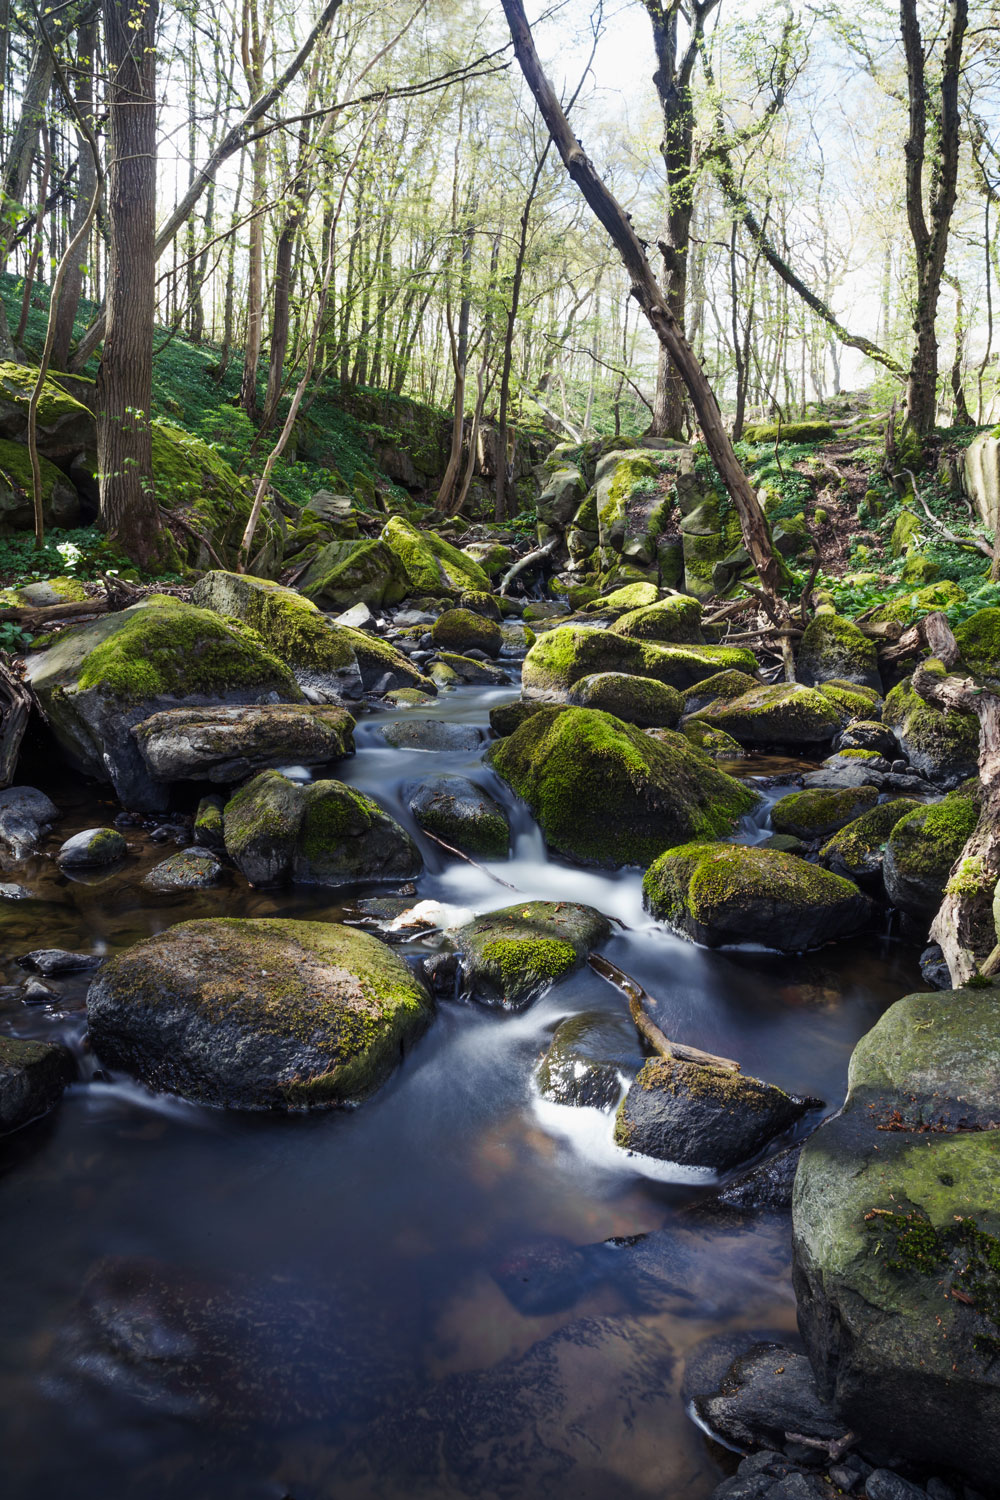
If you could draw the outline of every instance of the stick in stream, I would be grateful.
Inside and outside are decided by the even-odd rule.
[[[489,878],[505,888],[518,893],[518,888],[496,875],[470,856],[427,830],[422,828],[423,835],[430,839],[451,854],[467,862],[479,870]]]
[[[636,1028],[654,1050],[663,1057],[721,1069],[730,1072],[740,1072],[740,1064],[735,1061],[669,1040],[648,1014],[644,1004],[649,1000],[648,994],[636,980],[605,958],[592,953],[588,957],[589,966],[599,975],[624,993],[628,999],[630,1014]]]

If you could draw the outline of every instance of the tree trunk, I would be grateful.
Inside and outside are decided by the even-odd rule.
[[[97,380],[97,441],[101,524],[111,538],[140,566],[151,568],[164,559],[165,551],[153,483],[150,421],[155,284],[156,103],[155,60],[156,0],[104,0],[105,52],[108,75],[108,216],[110,237],[107,285],[107,329]]]
[[[475,197],[470,204],[462,242],[460,283],[461,293],[458,327],[454,350],[455,379],[451,442],[448,462],[435,504],[435,509],[441,514],[447,513],[457,486],[460,472],[464,433],[464,414],[467,372],[471,307],[471,270],[477,203]]]
[[[53,367],[59,371],[67,370],[76,316],[82,294],[85,254],[81,253],[68,268],[58,310],[52,358]],[[90,19],[81,25],[78,36],[77,59],[74,74],[76,82],[75,94],[78,113],[88,121],[92,120],[94,60],[97,43],[97,19]],[[79,151],[74,204],[70,225],[70,237],[74,236],[88,215],[97,183],[96,168],[91,148],[83,133],[78,130]]]

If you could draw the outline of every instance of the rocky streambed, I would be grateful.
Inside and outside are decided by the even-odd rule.
[[[146,618],[131,611],[38,668],[57,738],[143,812],[123,816],[115,798],[37,750],[37,800],[0,806],[9,856],[2,912],[5,1123],[45,1116],[3,1138],[0,1405],[6,1494],[90,1496],[663,1496],[860,1495],[905,1500],[887,1409],[875,1407],[887,1440],[859,1452],[818,1392],[796,1331],[790,1205],[799,1142],[815,1163],[809,1184],[799,1174],[797,1283],[813,1362],[860,1416],[870,1368],[850,1264],[832,1261],[818,1226],[884,1209],[895,1260],[924,1255],[929,1275],[967,1252],[980,1272],[956,1283],[980,1320],[992,1241],[924,1231],[940,1206],[927,1186],[896,1216],[886,1173],[853,1203],[825,1159],[884,1126],[888,1155],[943,1148],[954,1216],[992,1149],[989,1060],[968,1081],[976,1104],[941,1097],[945,1073],[970,1069],[959,1015],[938,1076],[929,1076],[916,1042],[938,1019],[927,1001],[892,1024],[851,1073],[852,1103],[836,1123],[854,1047],[899,997],[922,989],[920,918],[934,892],[942,833],[962,841],[971,792],[943,790],[888,754],[874,691],[861,683],[789,692],[760,685],[745,652],[671,648],[671,607],[618,633],[550,631],[521,676],[514,635],[397,616],[405,657],[349,629],[350,651],[286,632],[274,657],[220,620],[246,603],[247,586],[212,577],[194,608],[166,605],[151,646]],[[633,1023],[626,995],[586,962],[594,952],[645,992],[646,1011],[667,1038],[723,1063],[657,1056]],[[179,707],[172,677],[179,633],[201,684]],[[915,1479],[952,1471],[946,1446],[927,1441]],[[301,703],[319,684],[351,689],[351,709]],[[878,1307],[891,1319],[900,1288],[890,1265]],[[942,1398],[943,1363],[908,1430]],[[252,625],[267,642],[271,619],[258,597]],[[988,1328],[960,1329],[978,1360]],[[792,755],[742,754],[779,740]],[[947,1399],[982,1401],[982,1380]],[[920,1101],[912,1120],[897,1110],[901,1094]]]

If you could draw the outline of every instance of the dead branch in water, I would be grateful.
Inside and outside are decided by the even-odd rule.
[[[425,829],[420,829],[423,835],[437,844],[451,854],[465,861],[494,881],[505,888],[518,893],[518,888],[498,876],[467,854]]]
[[[648,1013],[646,1006],[650,1000],[649,995],[637,981],[604,957],[591,953],[588,957],[589,966],[599,975],[624,993],[628,1000],[630,1015],[638,1031],[659,1055],[669,1060],[678,1060],[716,1068],[731,1072],[740,1072],[740,1064],[735,1061],[669,1040]]]

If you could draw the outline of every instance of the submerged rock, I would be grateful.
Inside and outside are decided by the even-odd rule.
[[[367,1095],[381,1084],[397,1064],[402,1046],[420,1034],[430,1019],[430,1002],[424,987],[393,951],[370,935],[336,923],[221,919],[181,923],[111,958],[89,989],[88,1011],[92,1044],[105,1065],[128,1071],[150,1087],[209,1104],[245,1109],[304,1109],[343,1104]]]
[[[647,871],[643,883],[643,902],[656,918],[666,921],[679,934],[708,947],[753,942],[788,952],[798,952],[861,930],[870,917],[871,903],[851,882],[822,870],[791,854],[765,848],[724,844],[692,844],[666,850]]]
[[[893,905],[917,918],[931,918],[938,909],[952,868],[977,823],[978,812],[976,791],[972,786],[957,789],[938,802],[919,806],[897,821],[887,837],[883,867],[886,895]]]
[[[264,768],[291,764],[322,765],[352,754],[354,720],[344,707],[329,705],[280,704],[196,709],[180,708],[158,713],[134,727],[132,731],[150,774],[160,781],[203,780],[220,783],[236,783]]]
[[[406,720],[398,720],[378,729],[378,736],[387,744],[395,748],[434,751],[461,751],[474,750],[484,741],[483,731],[474,725],[454,723],[443,720],[423,718],[414,718]]]
[[[34,788],[17,786],[0,790],[0,843],[5,844],[16,860],[36,851],[43,838],[61,815],[54,803],[43,793]]]
[[[194,608],[171,597],[154,595],[140,604],[61,634],[51,647],[28,657],[27,674],[57,740],[77,768],[101,781],[110,780],[126,807],[147,811],[163,810],[168,804],[168,789],[150,776],[130,731],[132,727],[160,710],[183,706],[301,701],[301,692],[287,667],[258,643],[211,610]]]
[[[714,1393],[697,1397],[693,1405],[701,1422],[727,1445],[746,1450],[758,1447],[783,1447],[789,1432],[821,1442],[835,1442],[845,1435],[843,1423],[818,1393],[808,1357],[779,1344],[759,1342],[737,1357]]]
[[[618,1101],[622,1085],[622,1075],[631,1076],[642,1063],[642,1052],[634,1026],[624,1017],[615,1016],[605,1011],[588,1011],[567,1018],[558,1025],[548,1048],[536,1065],[535,1076],[540,1093],[545,1098],[558,1104],[607,1108]]]
[[[87,971],[100,967],[104,960],[103,956],[98,954],[88,954],[53,948],[54,949],[37,949],[23,955],[17,960],[21,966],[48,977]]]
[[[570,692],[569,700],[571,705],[602,710],[639,727],[676,727],[684,706],[683,696],[676,690],[651,678],[611,672],[596,674],[580,679]]]
[[[156,866],[143,878],[142,885],[144,889],[161,894],[171,894],[212,888],[218,884],[224,869],[215,854],[206,849],[193,848],[179,852]]]
[[[812,750],[829,743],[841,726],[841,719],[833,705],[816,689],[791,683],[771,686],[757,686],[740,697],[710,704],[693,715],[695,720],[728,733],[747,749],[777,747]]]
[[[496,743],[487,754],[492,767],[529,804],[550,847],[571,857],[605,865],[646,864],[667,846],[692,837],[711,837],[726,832],[757,802],[757,794],[715,768],[679,734],[664,729],[651,736],[609,714],[591,709],[549,707],[526,720],[508,737]]]
[[[421,783],[410,783],[403,788],[403,796],[416,820],[422,828],[468,853],[496,859],[506,858],[509,849],[510,829],[506,814],[500,805],[482,788],[461,776],[444,775],[430,778]]]
[[[112,828],[100,827],[81,831],[63,843],[55,859],[61,868],[69,870],[102,868],[117,863],[128,854],[128,845],[120,832]]]
[[[304,786],[269,770],[252,779],[231,798],[224,810],[225,851],[253,886],[271,886],[287,880],[330,887],[409,877],[421,869],[421,857],[411,837],[370,797],[336,780],[320,780]]]
[[[525,695],[563,699],[580,679],[597,673],[621,672],[648,677],[681,690],[728,668],[753,673],[757,665],[751,653],[738,648],[685,645],[667,646],[589,626],[563,625],[542,634],[525,657],[522,678]]]
[[[808,842],[829,836],[874,808],[879,796],[876,788],[865,786],[856,789],[830,790],[817,789],[791,793],[781,798],[773,805],[771,815],[772,825],[776,832],[791,835]]]
[[[12,1131],[43,1115],[53,1108],[75,1075],[75,1065],[71,1054],[66,1048],[41,1041],[0,1037],[0,1132]]]
[[[997,1129],[997,1079],[1000,1074],[1000,1040],[996,988],[910,995],[892,1006],[858,1045],[851,1061],[846,1105],[805,1143],[795,1186],[793,1213],[795,1272],[799,1325],[821,1391],[873,1461],[892,1464],[902,1457],[917,1465],[957,1472],[991,1493],[1000,1467],[1000,1322],[1000,1133]]]
[[[799,1098],[748,1074],[673,1059],[655,1058],[644,1063],[619,1108],[615,1125],[615,1143],[629,1150],[668,1161],[722,1171],[740,1165],[819,1102]]]
[[[610,936],[609,920],[594,909],[577,903],[530,901],[489,913],[454,931],[453,940],[460,956],[465,990],[484,1003],[510,1010],[522,1010],[553,982],[581,965],[590,951]]]

